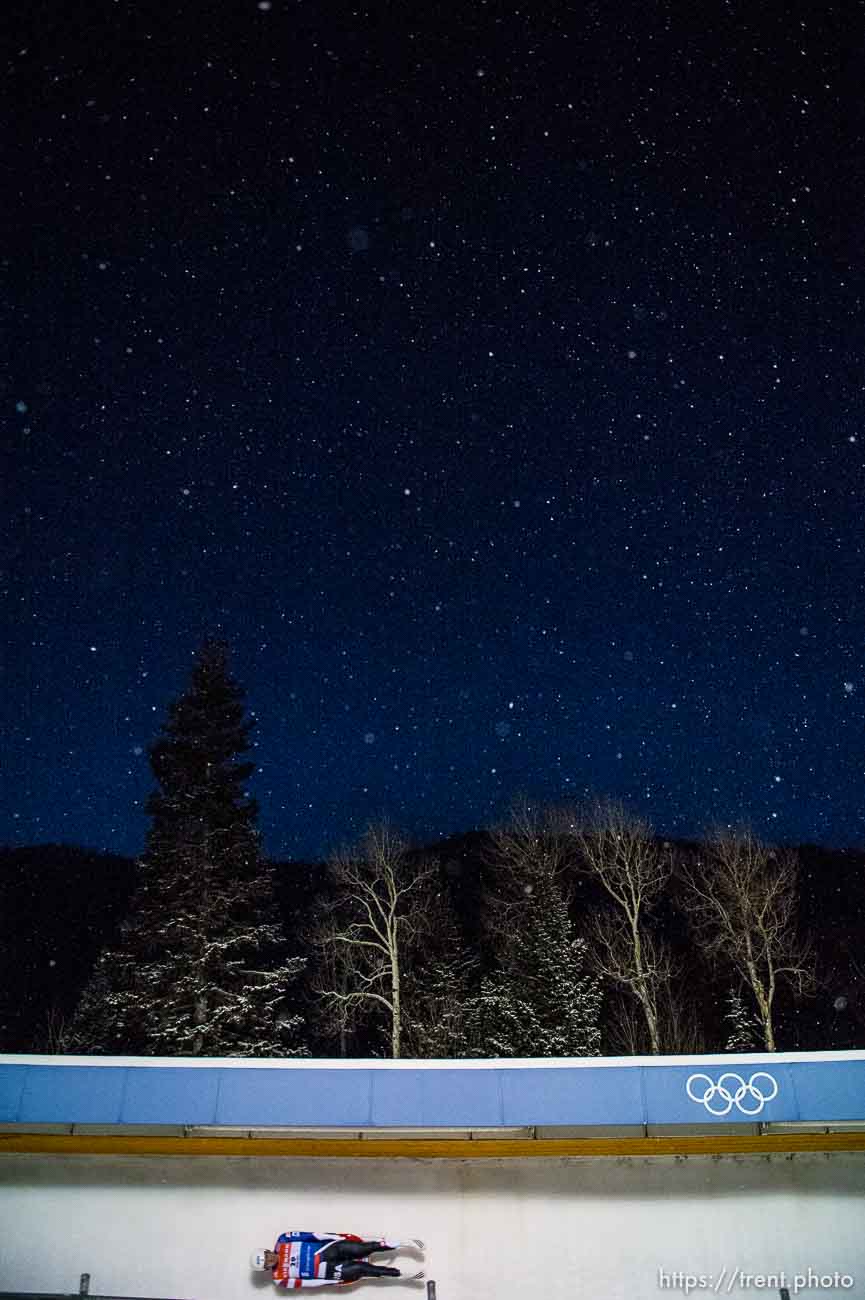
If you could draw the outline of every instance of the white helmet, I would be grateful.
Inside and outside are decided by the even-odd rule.
[[[262,1271],[266,1269],[265,1253],[265,1249],[260,1249],[253,1252],[250,1258],[250,1266],[253,1270]]]

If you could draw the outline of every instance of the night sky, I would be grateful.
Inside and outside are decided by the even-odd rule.
[[[748,822],[770,839],[855,847],[865,843],[865,617],[861,596],[865,369],[865,134],[857,5],[718,3],[344,5],[325,0],[224,0],[211,5],[49,0],[25,6],[4,70],[3,413],[4,638],[1,844],[64,842],[135,854],[147,831],[148,751],[205,635],[224,636],[258,722],[255,782],[266,852],[277,858],[318,858],[383,814],[423,841],[492,823],[520,792],[552,803],[597,794],[621,798],[667,835],[690,836],[717,822]]]

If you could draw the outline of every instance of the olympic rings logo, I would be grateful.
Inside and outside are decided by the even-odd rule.
[[[766,1103],[774,1099],[778,1094],[779,1086],[774,1077],[765,1072],[759,1071],[752,1074],[747,1082],[737,1073],[725,1072],[714,1082],[709,1075],[701,1073],[692,1074],[687,1080],[686,1089],[689,1098],[698,1104],[702,1103],[710,1114],[720,1117],[729,1114],[734,1105],[743,1114],[751,1116],[759,1114]],[[691,1087],[695,1084],[702,1085],[702,1092],[698,1094]],[[758,1081],[768,1081],[767,1085]]]

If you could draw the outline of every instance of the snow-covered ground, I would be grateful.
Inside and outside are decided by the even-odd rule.
[[[427,1275],[436,1280],[438,1300],[570,1300],[574,1297],[632,1300],[694,1291],[736,1296],[788,1286],[793,1294],[865,1295],[865,1153],[782,1156],[435,1160],[0,1155],[0,1290],[77,1293],[80,1273],[89,1273],[91,1294],[229,1300],[262,1300],[273,1288],[268,1279],[249,1271],[249,1252],[292,1227],[425,1238]],[[362,1297],[385,1291],[423,1300],[423,1283],[370,1280],[353,1288]],[[408,1252],[403,1257],[408,1272],[419,1266]]]

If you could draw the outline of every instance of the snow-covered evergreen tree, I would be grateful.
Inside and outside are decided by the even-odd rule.
[[[601,1042],[599,1022],[603,993],[601,981],[590,968],[586,942],[575,936],[566,899],[558,888],[545,893],[531,899],[530,906],[531,918],[521,939],[517,969],[522,968],[522,985],[530,994],[537,1024],[532,1051],[526,1055],[551,1056],[583,1056],[599,1054]]]
[[[462,938],[450,903],[444,891],[430,887],[424,907],[425,927],[414,948],[404,976],[404,1047],[407,1054],[419,1058],[461,1058],[470,1055],[469,1005],[477,982],[478,962]]]
[[[471,1054],[481,1056],[523,1057],[599,1055],[601,1044],[600,1020],[602,985],[589,967],[586,943],[574,934],[566,896],[556,877],[538,875],[518,912],[509,909],[509,928],[499,944],[499,969],[484,978],[469,1011]]]
[[[466,1018],[468,1037],[468,1056],[476,1057],[510,1058],[541,1055],[533,1050],[537,1027],[534,1009],[520,994],[515,982],[503,970],[482,977],[479,990],[468,1004]]]
[[[198,653],[189,690],[171,706],[162,734],[149,752],[158,787],[147,803],[152,822],[130,912],[122,926],[118,943],[103,952],[69,1027],[66,1050],[202,1056],[284,1056],[304,1053],[298,1035],[301,1020],[293,1013],[290,986],[305,960],[286,957],[286,944],[274,897],[272,871],[262,859],[256,826],[257,806],[243,791],[254,765],[237,760],[249,747],[250,722],[245,718],[244,693],[229,673],[226,646],[210,641]]]
[[[728,1035],[724,1050],[731,1052],[753,1052],[761,1049],[759,1045],[761,1036],[759,1021],[748,1011],[741,989],[734,989],[727,995],[724,1020],[728,1028]]]

